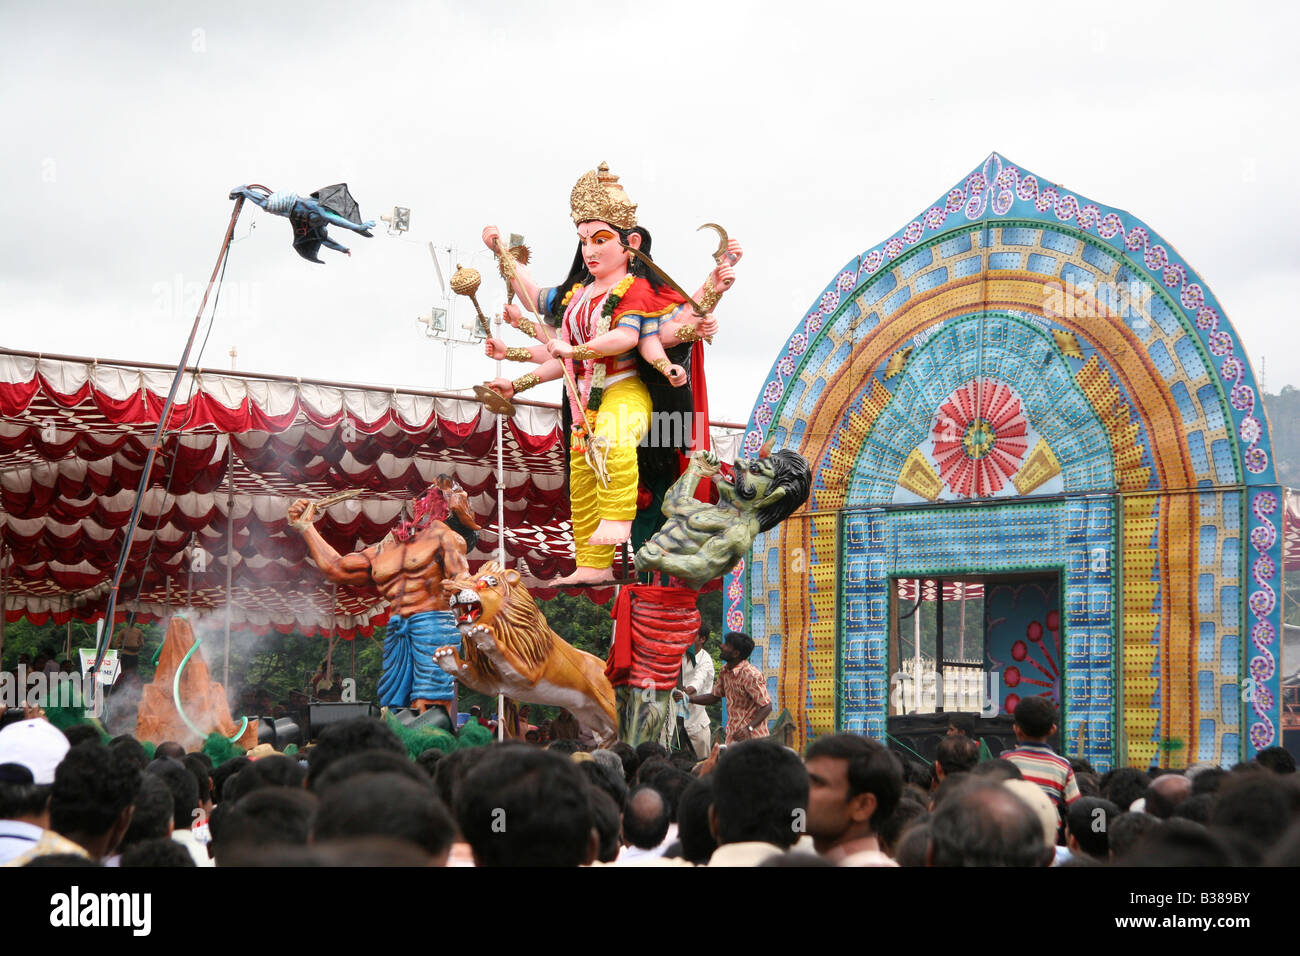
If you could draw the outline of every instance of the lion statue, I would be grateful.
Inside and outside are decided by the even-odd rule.
[[[450,605],[462,637],[461,649],[446,645],[435,650],[435,661],[442,669],[477,692],[490,695],[503,694],[514,699],[569,709],[581,725],[591,729],[602,745],[614,741],[617,730],[614,690],[605,674],[605,662],[590,654],[577,650],[556,634],[549,626],[526,588],[519,584],[520,574],[489,561],[473,576],[461,575],[442,584],[452,595]]]
[[[696,590],[731,570],[750,549],[756,535],[777,525],[805,502],[811,491],[811,472],[807,461],[795,452],[783,450],[772,454],[766,446],[757,459],[740,459],[734,466],[734,484],[722,476],[718,458],[710,451],[695,451],[686,472],[667,492],[661,509],[667,520],[663,527],[635,553],[635,566],[638,572],[658,571],[673,576]],[[717,505],[700,501],[693,497],[700,478],[711,477],[720,497]]]

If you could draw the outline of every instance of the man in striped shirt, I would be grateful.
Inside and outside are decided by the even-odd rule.
[[[1014,728],[1018,743],[1017,748],[1002,753],[1001,757],[1010,761],[1020,769],[1024,779],[1039,785],[1052,800],[1063,820],[1068,805],[1081,797],[1073,770],[1067,760],[1054,752],[1045,741],[1057,731],[1057,710],[1046,697],[1034,696],[1020,700],[1014,712]]]

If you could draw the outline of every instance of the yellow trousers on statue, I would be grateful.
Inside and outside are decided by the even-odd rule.
[[[603,488],[583,455],[570,450],[570,500],[577,566],[608,569],[613,564],[614,546],[590,546],[587,542],[602,520],[629,521],[635,518],[638,487],[637,448],[648,431],[652,406],[648,391],[640,379],[634,377],[617,383],[605,389],[595,423],[595,434],[608,440],[609,449],[606,465],[609,483]]]

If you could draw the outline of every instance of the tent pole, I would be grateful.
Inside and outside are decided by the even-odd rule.
[[[337,583],[331,583],[331,623],[326,662],[326,680],[332,684],[333,676],[333,667],[332,656],[337,638]]]
[[[226,547],[225,628],[225,638],[223,672],[223,688],[229,689],[230,650],[232,611],[233,541],[233,510],[234,494],[233,471],[233,441],[227,436],[228,447],[227,452],[227,522]]]
[[[0,658],[3,654],[6,634],[7,590],[7,545],[0,539]]]
[[[111,633],[118,594],[140,513],[143,499],[150,483],[154,462],[189,358],[208,299],[217,281],[223,262],[227,255],[237,220],[241,211],[244,200],[241,195],[235,201],[227,231],[223,239],[216,263],[193,323],[186,345],[175,373],[167,399],[160,413],[158,423],[143,465],[130,518],[124,529],[124,542],[108,595],[108,601],[104,617],[106,624],[97,649],[94,666],[95,671],[102,662]]]
[[[506,521],[504,509],[504,451],[503,447],[504,427],[504,416],[497,414],[496,422],[497,470],[496,475],[497,495],[498,541],[498,562],[502,568],[506,568],[506,554],[504,545]],[[498,721],[497,736],[499,741],[504,739],[504,693],[498,693]],[[503,316],[498,315],[494,317],[496,333],[499,337]],[[501,378],[503,370],[502,360],[498,359],[496,363],[496,376]]]

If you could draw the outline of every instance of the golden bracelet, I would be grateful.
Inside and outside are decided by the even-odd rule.
[[[676,330],[676,339],[681,343],[695,342],[701,339],[701,335],[696,330],[696,325],[682,324]]]
[[[532,361],[532,353],[530,349],[522,347],[508,347],[505,352],[505,359],[512,361]]]
[[[513,392],[516,394],[520,393],[540,384],[540,376],[535,372],[530,372],[514,380],[512,383]]]
[[[605,356],[586,345],[578,345],[573,348],[572,355],[573,359],[582,361],[602,358]]]
[[[716,289],[713,283],[712,274],[706,278],[704,285],[703,291],[698,301],[698,303],[706,314],[712,311],[722,297],[722,293]]]
[[[518,329],[531,337],[537,337],[537,328],[535,324],[532,320],[525,317],[521,317],[518,323]]]
[[[666,379],[669,375],[670,361],[666,358],[658,358],[651,363]]]

